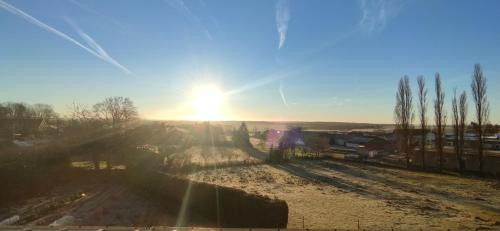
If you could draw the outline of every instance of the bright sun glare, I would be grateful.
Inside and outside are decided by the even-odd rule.
[[[211,120],[221,120],[222,118],[221,114],[221,110],[224,98],[222,92],[214,85],[209,85],[207,86],[198,87],[193,90],[193,99],[192,104],[193,110],[195,114],[193,119],[206,121]]]

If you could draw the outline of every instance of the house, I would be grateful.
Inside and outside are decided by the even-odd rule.
[[[346,134],[338,133],[331,135],[331,144],[343,146],[345,146],[346,143],[349,138],[350,137]]]
[[[369,149],[364,147],[359,149],[358,148],[357,152],[360,156],[364,156],[372,158],[376,156],[377,154],[378,156],[378,150]]]
[[[355,136],[346,141],[345,145],[346,147],[359,148],[364,148],[367,143],[368,143],[374,139],[374,137],[373,137]]]
[[[485,149],[494,150],[500,150],[500,139],[490,139],[486,138],[484,142],[484,145]]]
[[[10,140],[28,138],[35,135],[39,131],[40,125],[44,119],[41,118],[4,118],[0,120],[0,137],[4,139],[12,139]]]
[[[422,131],[422,129],[414,129],[411,131],[412,133],[414,143],[418,145],[419,147],[422,143],[422,133],[425,133],[425,144],[428,145],[432,145],[434,144],[436,139],[436,135],[435,133],[431,131],[426,129],[427,130]]]
[[[383,137],[376,137],[364,145],[366,146],[365,147],[370,150],[376,150],[379,152],[376,154],[387,153],[394,153],[396,149],[396,148],[392,140],[389,140]]]

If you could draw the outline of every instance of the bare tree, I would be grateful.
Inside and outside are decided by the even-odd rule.
[[[443,169],[443,160],[444,136],[446,124],[446,113],[444,110],[444,101],[445,95],[443,91],[442,91],[440,74],[436,72],[435,77],[435,84],[436,98],[434,101],[435,123],[436,129],[436,149],[439,156],[439,170],[442,171]]]
[[[111,120],[112,127],[116,127],[119,123],[129,121],[134,119],[138,116],[137,110],[133,103],[129,98],[119,97],[108,97],[102,102],[105,112],[110,116]]]
[[[128,98],[124,98],[122,106],[122,116],[124,121],[128,121],[133,120],[138,116],[137,108],[134,105],[132,101]]]
[[[476,129],[476,133],[478,137],[478,147],[479,165],[479,169],[480,175],[483,175],[483,154],[484,134],[483,125],[488,122],[489,112],[489,105],[487,100],[486,91],[487,93],[486,79],[483,74],[480,64],[475,64],[474,68],[474,72],[472,76],[472,84],[471,82],[472,95],[474,100],[476,112],[476,121],[477,125]]]
[[[97,103],[93,105],[93,111],[95,119],[101,123],[106,124],[108,124],[110,120],[110,115],[108,110],[106,110],[106,108],[105,104],[101,102],[102,103]]]
[[[409,167],[409,156],[412,149],[412,141],[411,132],[414,115],[413,114],[413,99],[410,85],[408,76],[405,76],[400,79],[396,96],[396,105],[394,111],[395,114],[396,132],[399,149],[405,153],[406,163],[406,167]]]
[[[452,124],[454,136],[454,149],[457,161],[457,168],[460,173],[462,173],[461,167],[460,146],[459,141],[460,119],[458,103],[456,92],[456,87],[454,90],[454,94],[452,100]]]
[[[419,115],[421,131],[421,147],[420,147],[422,163],[422,168],[425,169],[425,148],[426,144],[427,122],[427,89],[425,85],[425,80],[423,76],[419,76],[417,79],[418,87],[419,111]]]
[[[465,140],[464,140],[466,125],[466,119],[468,107],[467,102],[467,98],[465,90],[460,96],[459,103],[459,155],[459,170],[461,174],[462,174],[465,169],[465,164],[463,160],[464,152],[464,148]]]
[[[90,125],[93,116],[91,111],[86,105],[74,102],[73,103],[70,107],[71,117],[72,123],[77,123],[79,127],[80,126],[84,128],[88,128]]]
[[[45,104],[34,104],[33,107],[33,109],[35,117],[41,118],[47,120],[55,118],[57,115],[52,106]]]

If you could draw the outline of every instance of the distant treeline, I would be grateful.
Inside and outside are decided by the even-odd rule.
[[[138,117],[137,109],[129,98],[123,97],[109,97],[91,107],[78,103],[73,103],[68,114],[63,116],[56,112],[51,105],[43,104],[36,104],[32,105],[20,102],[12,102],[0,103],[0,140],[11,140],[21,138],[25,139],[36,136],[72,135],[88,130],[108,127],[113,128],[134,120]]]

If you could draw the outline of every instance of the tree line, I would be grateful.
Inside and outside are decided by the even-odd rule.
[[[33,127],[42,120],[50,121],[54,121],[54,123],[57,123],[59,116],[54,110],[52,106],[45,104],[36,104],[32,105],[24,103],[7,102],[5,103],[0,103],[0,138],[13,139],[15,135],[20,133],[28,135],[32,135],[39,132]],[[54,126],[56,130],[60,126]]]
[[[54,110],[53,106],[46,104],[30,104],[19,102],[12,102],[0,103],[0,126],[3,138],[14,139],[15,133],[21,133],[22,135],[29,136],[39,133],[38,129],[42,120],[51,132],[50,134],[55,134],[59,135],[63,131],[68,133],[75,132],[77,133],[86,130],[105,127],[116,128],[127,122],[134,120],[138,118],[138,112],[136,107],[134,106],[133,101],[126,97],[107,97],[102,101],[95,104],[91,107],[75,102],[69,107],[69,112],[66,116],[62,116]]]
[[[413,107],[413,97],[409,77],[406,75],[399,80],[398,89],[396,95],[396,104],[394,110],[396,128],[395,131],[398,149],[405,154],[406,166],[409,167],[410,163],[410,156],[415,150],[417,145],[413,141],[415,135],[419,135],[421,140],[419,150],[422,161],[422,168],[426,170],[426,163],[425,159],[426,151],[426,136],[431,127],[427,116],[429,99],[425,78],[422,75],[417,77],[418,90],[417,95],[417,110],[419,122],[418,124],[419,132],[415,134],[415,127],[414,123],[415,117]],[[489,113],[489,103],[487,97],[487,82],[480,64],[475,64],[471,80],[471,89],[472,101],[474,105],[474,116],[472,124],[472,128],[477,138],[477,152],[479,160],[479,173],[483,176],[484,170],[484,138],[487,129],[493,127],[488,123]],[[465,167],[464,158],[465,135],[467,128],[467,121],[468,103],[467,94],[465,90],[457,96],[457,91],[455,87],[451,101],[451,124],[454,136],[454,150],[457,161],[457,169],[461,175],[464,171]],[[435,95],[433,102],[435,143],[435,147],[439,160],[438,168],[440,172],[443,170],[445,138],[445,130],[447,126],[447,121],[448,115],[445,106],[445,93],[442,87],[441,75],[437,72],[434,77]]]
[[[112,128],[116,128],[125,122],[131,121],[137,119],[138,115],[137,108],[134,106],[133,101],[126,97],[117,96],[115,97],[108,97],[90,107],[84,104],[74,102],[70,107],[70,121],[76,125],[74,126],[79,126],[83,128],[90,128],[95,127],[108,126]]]

